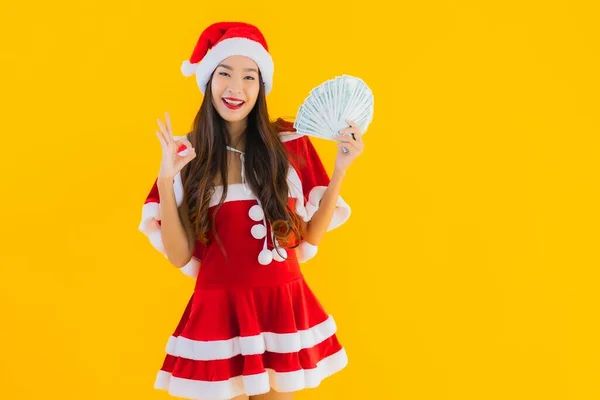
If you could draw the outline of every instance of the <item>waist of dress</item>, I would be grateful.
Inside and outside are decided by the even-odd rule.
[[[223,289],[250,288],[254,287],[278,285],[287,283],[303,277],[297,260],[287,260],[280,262],[274,261],[267,265],[263,265],[256,263],[238,263],[234,261],[227,262],[220,260],[220,262],[213,262],[207,260],[201,262],[200,269],[196,279],[196,289]]]

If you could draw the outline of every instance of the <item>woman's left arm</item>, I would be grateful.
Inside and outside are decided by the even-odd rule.
[[[341,130],[338,139],[338,151],[334,170],[329,184],[320,202],[317,210],[306,225],[304,237],[304,241],[314,246],[317,246],[326,232],[335,211],[343,180],[349,167],[352,163],[364,151],[364,143],[362,139],[362,133],[357,125],[352,121],[346,120],[350,127]]]

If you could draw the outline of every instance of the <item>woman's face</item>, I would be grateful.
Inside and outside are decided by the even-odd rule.
[[[212,102],[217,111],[223,119],[229,122],[238,122],[244,120],[248,115],[256,103],[260,87],[258,68],[257,64],[250,58],[243,56],[231,56],[222,61],[217,67],[214,72],[211,84],[212,98]]]

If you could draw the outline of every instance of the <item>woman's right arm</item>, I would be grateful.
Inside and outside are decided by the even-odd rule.
[[[172,179],[165,179],[159,178],[157,186],[160,194],[160,206],[162,240],[165,252],[169,261],[176,267],[181,268],[185,266],[191,259],[194,251],[195,241],[191,225],[188,216],[186,202],[182,203],[181,207],[177,207]]]
[[[159,118],[158,122],[160,130],[156,132],[162,148],[162,158],[157,183],[160,201],[159,209],[161,224],[161,233],[164,252],[170,262],[178,268],[184,267],[192,258],[196,243],[189,220],[186,203],[184,200],[179,208],[175,194],[174,183],[175,178],[186,164],[196,157],[196,153],[191,143],[186,137],[175,140],[172,131],[169,114],[166,112],[166,127]],[[180,154],[180,148],[187,149],[187,155]]]

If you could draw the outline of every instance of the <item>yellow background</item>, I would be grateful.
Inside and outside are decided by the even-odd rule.
[[[218,20],[242,20],[257,24],[266,35],[275,63],[274,89],[269,98],[271,117],[293,115],[312,87],[341,73],[362,77],[375,92],[375,118],[365,136],[366,150],[351,168],[341,192],[354,211],[348,223],[327,235],[316,258],[303,266],[309,283],[336,321],[351,362],[347,368],[297,399],[545,399],[599,399],[600,391],[598,308],[600,221],[598,122],[598,9],[587,1],[428,1],[384,6],[382,1],[227,2],[159,2],[115,1],[15,2],[2,6],[2,81],[0,341],[0,399],[168,399],[168,394],[153,390],[154,377],[164,357],[164,347],[191,293],[193,282],[167,263],[137,229],[142,203],[159,168],[160,150],[154,133],[157,119],[170,111],[176,133],[188,130],[202,98],[193,79],[180,75],[180,63],[190,55],[202,28]],[[328,171],[332,171],[336,145],[314,139]]]

